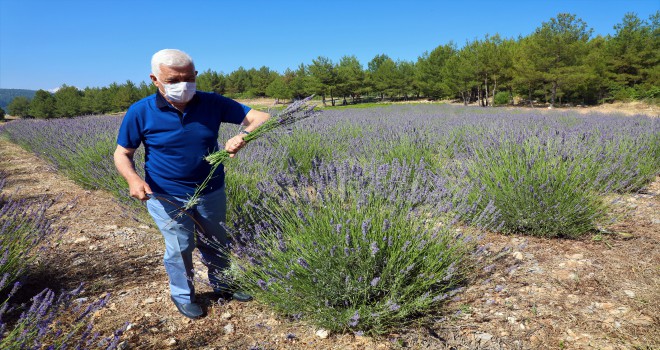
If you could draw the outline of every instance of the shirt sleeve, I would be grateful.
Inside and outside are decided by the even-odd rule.
[[[225,123],[240,124],[242,123],[245,117],[251,109],[251,107],[242,104],[229,98],[216,94],[221,106],[221,122]]]
[[[117,144],[125,148],[134,149],[138,148],[140,146],[142,139],[142,129],[139,121],[138,114],[133,108],[129,108],[124,117],[118,132]]]

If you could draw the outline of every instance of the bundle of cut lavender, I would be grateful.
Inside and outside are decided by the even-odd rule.
[[[310,96],[304,99],[296,101],[288,106],[284,109],[271,117],[248,134],[242,139],[247,143],[259,138],[276,129],[290,125],[304,119],[312,117],[318,114],[315,110],[316,105],[310,105],[309,103],[313,96]],[[204,158],[212,165],[210,173],[206,178],[196,189],[194,193],[186,203],[185,208],[187,210],[195,206],[198,202],[200,196],[218,167],[226,161],[230,159],[230,153],[223,149],[210,154]]]

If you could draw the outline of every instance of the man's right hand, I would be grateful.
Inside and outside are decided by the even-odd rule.
[[[140,179],[136,179],[129,182],[129,186],[130,196],[137,199],[144,201],[149,199],[149,195],[153,193],[149,186],[144,180]]]
[[[127,182],[129,186],[129,190],[130,196],[143,201],[149,199],[147,195],[153,193],[149,186],[136,172],[134,168],[133,157],[136,149],[126,148],[118,145],[114,153],[114,159],[115,165],[118,171]]]

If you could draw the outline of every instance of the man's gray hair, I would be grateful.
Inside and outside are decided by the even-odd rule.
[[[158,79],[160,72],[160,65],[162,64],[166,66],[175,67],[183,67],[192,64],[194,68],[194,63],[191,57],[186,53],[180,50],[174,49],[164,49],[155,53],[152,57],[151,64],[152,72]]]

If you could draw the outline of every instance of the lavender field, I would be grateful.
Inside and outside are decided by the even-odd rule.
[[[242,206],[248,198],[260,195],[257,185],[262,180],[272,181],[282,174],[308,176],[315,167],[347,164],[368,167],[388,165],[395,161],[427,170],[447,184],[438,190],[418,189],[416,196],[430,199],[447,191],[469,198],[471,203],[484,208],[492,201],[503,220],[499,221],[500,231],[535,235],[568,236],[579,235],[591,227],[578,226],[598,218],[598,195],[636,191],[654,178],[660,168],[660,122],[657,118],[612,116],[599,114],[580,116],[569,112],[539,113],[485,109],[469,109],[446,106],[403,105],[379,108],[326,111],[319,117],[250,144],[236,160],[227,165],[229,191],[235,207]],[[111,156],[115,146],[115,136],[121,117],[95,116],[53,120],[22,120],[6,125],[2,132],[12,141],[37,154],[86,188],[107,190],[115,194],[119,200],[141,211],[141,206],[126,196],[126,185],[114,169]],[[235,127],[229,126],[221,132],[220,143],[236,132]],[[137,167],[141,169],[141,154],[137,154]],[[573,233],[572,222],[578,225]]]
[[[587,239],[600,234],[617,219],[610,214],[610,198],[643,190],[660,172],[660,119],[597,114],[583,115],[560,111],[519,111],[466,108],[438,105],[398,105],[379,108],[332,110],[251,143],[226,165],[229,209],[228,228],[234,239],[234,277],[258,298],[282,315],[303,320],[335,332],[374,335],[384,334],[418,322],[430,322],[446,302],[458,298],[473,280],[474,273],[494,270],[492,258],[480,238],[485,232],[565,239]],[[86,188],[109,191],[139,220],[148,220],[142,204],[128,197],[126,184],[113,168],[112,155],[121,117],[96,116],[53,120],[17,120],[3,126],[2,134],[40,157]],[[234,125],[221,130],[220,143],[237,132]]]

